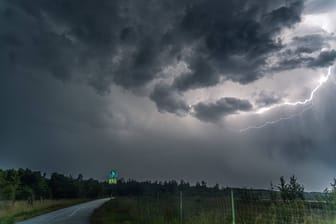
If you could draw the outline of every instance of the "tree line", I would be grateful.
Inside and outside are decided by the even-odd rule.
[[[84,180],[82,175],[78,175],[76,179],[71,176],[66,176],[62,174],[52,173],[49,177],[44,173],[37,171],[33,171],[29,169],[23,169],[13,170],[15,169],[3,170],[0,169],[0,200],[10,200],[14,202],[17,200],[27,200],[32,203],[34,200],[53,199],[82,198],[95,198],[104,196],[104,183],[91,179]]]
[[[222,188],[217,184],[213,186],[208,186],[206,182],[202,181],[193,185],[182,180],[178,182],[174,180],[166,181],[141,181],[119,179],[117,185],[110,185],[105,181],[100,181],[92,179],[84,179],[80,173],[76,178],[57,173],[53,173],[49,176],[38,171],[33,171],[29,169],[16,169],[0,170],[0,200],[10,200],[15,202],[15,200],[27,200],[33,204],[33,200],[53,199],[82,198],[96,198],[114,195],[127,196],[153,196],[158,197],[166,195],[177,195],[178,191],[183,191],[186,196],[198,195],[221,196],[227,195],[233,189],[226,187]],[[305,196],[303,184],[298,183],[296,176],[292,176],[287,184],[283,176],[278,185],[271,184],[271,190],[262,190],[239,188],[234,189],[236,199],[247,200],[255,200],[264,199],[290,201],[293,200],[303,200]],[[329,196],[327,197],[336,200],[336,178],[330,189],[325,191],[324,194]]]

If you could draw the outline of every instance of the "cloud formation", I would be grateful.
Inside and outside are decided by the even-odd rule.
[[[300,17],[303,7],[303,1],[293,1],[287,6],[278,6],[268,11],[265,7],[266,3],[263,1],[254,2],[247,1],[243,3],[235,1],[224,2],[220,1],[205,1],[188,7],[181,23],[181,29],[183,34],[190,38],[189,42],[197,41],[197,44],[193,48],[191,57],[186,58],[190,67],[190,73],[184,75],[175,80],[174,84],[178,89],[183,91],[188,89],[212,86],[218,84],[222,80],[230,80],[244,84],[252,82],[265,75],[263,71],[267,64],[266,59],[271,53],[281,49],[281,42],[276,40],[276,36],[283,28],[290,27],[300,21]]]
[[[154,90],[150,96],[150,99],[154,101],[155,102],[157,107],[160,112],[167,112],[174,113],[178,115],[184,115],[188,113],[189,113],[190,108],[182,98],[180,94],[176,91],[172,91],[170,87],[168,85],[162,84],[158,84],[160,85],[156,85]]]
[[[331,46],[336,40],[334,34],[330,34],[323,32],[325,33],[312,34],[308,34],[300,36],[296,36],[290,40],[290,42],[282,49],[273,56],[273,60],[275,61],[271,67],[271,70],[278,72],[280,71],[289,70],[300,68],[309,68],[313,69],[326,67],[330,66],[334,63],[336,58],[335,51]]]
[[[249,111],[253,108],[252,104],[248,101],[230,97],[225,97],[213,103],[209,103],[207,104],[203,103],[199,103],[193,107],[194,111],[194,116],[203,121],[212,122],[214,122],[219,121],[222,117],[230,114],[234,114],[240,111]]]
[[[260,93],[256,94],[256,103],[258,106],[263,107],[267,106],[281,102],[282,98],[273,92],[271,92],[261,91]]]
[[[162,75],[163,70],[180,62],[186,63],[189,70],[179,75],[168,77],[173,81],[157,85],[147,96],[155,102],[159,110],[174,113],[178,110],[187,111],[183,98],[183,92],[193,89],[214,86],[226,80],[230,80],[243,84],[252,82],[268,74],[269,67],[267,58],[285,47],[278,36],[283,29],[290,28],[300,21],[304,6],[303,0],[277,1],[259,1],[255,0],[241,1],[198,0],[192,1],[162,1],[143,4],[143,1],[112,1],[104,0],[97,3],[87,0],[75,0],[70,2],[65,0],[51,1],[35,1],[29,4],[21,1],[12,1],[6,0],[0,6],[1,21],[0,42],[1,50],[0,57],[2,70],[11,73],[20,73],[31,76],[48,74],[64,81],[84,82],[91,86],[101,94],[108,92],[112,84],[116,84],[133,91],[149,88],[150,84],[168,78]],[[324,53],[304,64],[312,67],[329,65],[334,58],[334,53]],[[293,58],[288,64],[296,64],[298,59]],[[294,65],[286,69],[293,69]]]
[[[336,2],[333,0],[307,0],[306,5],[306,9],[304,10],[308,13],[324,13],[336,9]]]
[[[140,179],[183,179],[193,181],[204,180],[213,184],[217,182],[225,186],[254,186],[267,188],[270,180],[277,181],[280,175],[296,174],[309,189],[323,190],[335,176],[335,116],[336,107],[332,100],[335,94],[334,76],[316,92],[312,107],[299,115],[262,129],[239,133],[234,130],[300,112],[302,107],[280,107],[263,114],[252,113],[261,107],[279,103],[284,98],[290,102],[307,98],[319,77],[326,72],[325,67],[335,62],[335,35],[319,24],[319,13],[327,14],[333,9],[334,1],[321,0],[243,0],[164,0],[160,1],[106,0],[97,1],[85,0],[36,0],[32,1],[4,0],[0,2],[0,88],[0,168],[27,167],[49,172],[55,171],[76,174],[80,172],[87,176],[103,179],[107,171],[112,168],[119,170],[122,176]],[[313,13],[314,24],[307,24],[307,13]],[[325,14],[321,21],[332,18]]]

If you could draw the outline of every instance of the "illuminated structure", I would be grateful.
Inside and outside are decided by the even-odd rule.
[[[111,170],[109,174],[108,183],[111,184],[117,184],[118,173],[114,170]]]

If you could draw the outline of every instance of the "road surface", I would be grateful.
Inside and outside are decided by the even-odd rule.
[[[106,199],[101,199],[88,202],[76,205],[58,210],[39,216],[20,222],[16,223],[19,224],[89,224],[89,218],[95,208],[97,208],[107,201],[111,199],[109,198],[104,198]]]

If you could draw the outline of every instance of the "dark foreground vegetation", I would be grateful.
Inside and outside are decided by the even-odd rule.
[[[49,177],[44,173],[28,170],[30,169],[20,169],[16,170],[13,169],[9,170],[0,170],[0,200],[8,200],[14,202],[17,200],[26,200],[30,203],[34,203],[35,200],[54,199],[92,198],[96,198],[105,195],[104,189],[105,183],[102,183],[96,180],[90,179],[84,180],[82,175],[78,175],[78,177],[74,178],[70,176],[66,176],[62,174],[54,173]]]
[[[191,196],[183,198],[182,218],[180,219],[179,197],[165,196],[160,198],[148,197],[144,196],[140,197],[119,197],[108,202],[100,208],[96,210],[91,219],[91,224],[117,224],[121,223],[134,224],[228,224],[232,224],[232,211],[229,197],[224,195],[220,196],[202,195],[204,196]],[[239,200],[235,200],[235,223],[240,224],[322,224],[334,224],[336,219],[335,207],[329,204],[315,202],[293,201],[288,202],[278,201],[267,201],[259,200],[255,201]]]
[[[304,193],[304,189],[302,185],[298,183],[296,178],[292,176],[288,183],[281,176],[279,184],[275,185],[271,184],[270,190],[238,189],[225,188],[221,189],[217,186],[211,187],[207,187],[204,182],[193,186],[183,183],[167,182],[167,188],[158,188],[155,195],[149,193],[149,189],[154,186],[149,183],[148,188],[143,188],[142,194],[118,197],[96,210],[91,219],[91,224],[112,224],[117,223],[140,224],[233,224],[231,223],[243,224],[336,224],[336,179],[331,186],[331,190],[327,190],[323,193]]]
[[[104,190],[105,184],[93,179],[84,180],[81,174],[74,178],[60,174],[54,173],[49,177],[45,174],[27,169],[19,169],[17,170],[11,169],[9,170],[0,170],[0,224],[9,224],[58,209],[86,201],[90,199],[101,197],[108,194]]]

